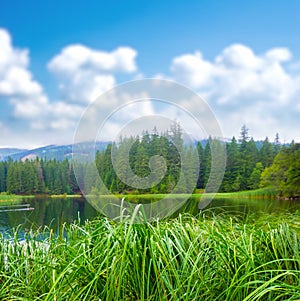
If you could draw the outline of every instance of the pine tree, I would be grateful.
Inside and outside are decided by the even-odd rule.
[[[212,138],[210,136],[209,139],[204,148],[203,155],[202,166],[204,173],[204,187],[205,187],[208,181],[210,175],[211,167],[211,146],[210,146],[212,142]]]
[[[22,163],[20,162],[16,162],[10,161],[8,166],[7,179],[7,192],[10,193],[16,193],[14,194],[22,193],[22,186],[21,169]]]
[[[240,137],[239,156],[239,164],[240,166],[239,171],[240,179],[239,177],[240,190],[246,190],[250,189],[250,176],[255,166],[258,161],[258,151],[255,142],[252,137],[250,140],[248,133],[248,129],[244,124],[241,129]]]
[[[263,143],[262,147],[259,152],[260,161],[262,162],[264,168],[269,166],[272,164],[274,157],[274,150],[272,145],[269,141],[268,137],[266,137]]]
[[[278,154],[281,149],[281,145],[279,137],[279,135],[280,134],[276,133],[273,146],[273,151],[274,157]]]
[[[244,125],[241,127],[240,136],[239,142],[241,143],[241,147],[243,148],[243,144],[246,144],[247,143],[249,139],[249,134],[248,136],[249,129],[245,126],[247,125]]]
[[[249,187],[252,189],[258,189],[259,187],[261,175],[264,168],[263,169],[263,164],[260,162],[258,162],[252,172],[250,178],[249,183]]]
[[[0,192],[5,192],[6,190],[6,185],[7,169],[7,163],[5,162],[0,162]]]
[[[196,148],[198,152],[199,160],[199,173],[197,183],[197,188],[203,189],[205,187],[204,182],[204,150],[202,144],[199,142],[198,141]]]
[[[221,187],[221,191],[228,192],[232,191],[236,191],[237,187],[237,183],[233,189],[234,184],[238,176],[239,178],[240,176],[240,164],[241,160],[240,158],[239,147],[237,143],[237,141],[235,137],[233,137],[231,141],[231,142],[226,144],[226,155],[227,153],[226,168],[225,173]]]

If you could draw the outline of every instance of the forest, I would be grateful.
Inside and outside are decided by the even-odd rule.
[[[145,132],[141,137],[132,137],[124,138],[117,144],[109,144],[104,151],[95,153],[95,161],[99,175],[106,187],[113,193],[167,193],[173,190],[182,175],[183,170],[183,180],[176,192],[183,193],[194,189],[203,190],[207,184],[211,167],[211,145],[225,143],[217,139],[209,138],[205,143],[197,142],[193,147],[185,145],[182,135],[182,130],[179,124],[174,124],[167,133],[159,133],[154,129],[152,133]],[[231,141],[226,143],[226,168],[219,192],[232,192],[258,189],[264,187],[274,187],[278,195],[284,197],[300,197],[300,145],[293,142],[287,145],[280,144],[278,133],[272,143],[267,137],[263,142],[259,143],[249,136],[247,126],[242,126],[239,139],[232,137]],[[80,193],[77,181],[83,183],[85,192],[98,191],[97,176],[88,172],[90,166],[86,163],[82,164],[81,172],[75,176],[72,161],[65,160],[61,161],[37,158],[33,160],[18,161],[8,160],[0,163],[0,192],[19,194],[73,194]],[[126,176],[130,168],[136,176],[143,178],[148,176],[151,172],[148,160],[155,155],[160,155],[165,159],[166,165],[164,176],[157,185],[151,185],[147,188],[138,189],[123,182],[115,171],[115,167]],[[179,148],[187,161],[189,166],[182,170]],[[114,167],[111,154],[112,147],[116,150],[118,154]],[[129,153],[129,166],[125,164],[125,155]],[[162,166],[158,165],[153,168],[158,174]],[[192,167],[200,162],[200,170]],[[199,157],[199,162],[194,162],[195,154]]]

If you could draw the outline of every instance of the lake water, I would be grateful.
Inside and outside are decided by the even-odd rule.
[[[80,220],[82,222],[88,219],[91,220],[98,215],[97,211],[83,198],[38,198],[28,199],[23,198],[22,203],[27,205],[35,209],[31,211],[7,210],[10,207],[4,207],[0,205],[0,232],[5,232],[9,233],[11,230],[19,225],[25,230],[31,228],[32,226],[39,227],[44,225],[49,226],[55,230],[64,222],[69,223]],[[260,199],[214,199],[208,207],[204,209],[212,211],[217,213],[221,212],[225,212],[232,215],[246,215],[250,213],[266,214],[276,212],[288,211],[293,212],[300,209],[300,201],[295,201]],[[190,210],[197,214],[197,205],[193,206],[193,204],[198,204],[196,199],[191,202]]]
[[[55,230],[58,229],[61,224],[66,223],[70,223],[79,219],[82,222],[88,219],[92,219],[98,215],[97,211],[83,198],[24,198],[21,202],[21,204],[27,204],[35,210],[18,210],[21,208],[25,208],[18,205],[19,207],[0,206],[0,232],[8,232],[20,225],[25,230],[33,227],[49,226]]]

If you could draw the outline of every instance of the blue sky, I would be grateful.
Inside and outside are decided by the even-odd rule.
[[[1,1],[0,10],[0,146],[34,147],[53,143],[62,144],[71,142],[76,125],[83,109],[91,102],[93,97],[122,82],[145,77],[157,77],[171,79],[190,87],[204,97],[216,115],[226,137],[238,136],[241,125],[246,124],[255,138],[262,139],[268,135],[272,141],[277,131],[283,141],[300,140],[299,126],[300,108],[299,94],[300,84],[300,2],[295,0],[287,1],[230,1],[34,1]],[[79,54],[93,65],[86,69],[75,59],[70,63],[69,58]],[[66,67],[66,61],[73,65]],[[111,64],[106,66],[108,60]]]

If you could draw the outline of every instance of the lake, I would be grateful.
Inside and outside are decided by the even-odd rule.
[[[26,198],[22,199],[21,203],[12,207],[0,205],[0,232],[5,232],[9,233],[12,229],[20,225],[25,230],[33,227],[49,226],[55,230],[58,229],[61,224],[66,223],[70,223],[74,221],[78,221],[79,217],[81,222],[82,222],[88,219],[92,219],[98,215],[97,211],[83,198],[55,198],[46,197],[42,198]],[[28,204],[29,207],[34,208],[34,210],[19,210],[20,208],[24,208],[24,206],[20,206],[20,204]]]
[[[4,232],[9,233],[14,228],[20,225],[24,230],[29,229],[34,225],[34,227],[49,226],[56,231],[62,223],[70,223],[74,221],[83,222],[94,218],[99,215],[96,210],[83,198],[24,198],[18,206],[13,208],[0,206],[0,232]],[[250,213],[265,214],[285,211],[294,212],[300,209],[300,201],[294,201],[272,199],[230,199],[214,199],[208,207],[204,209],[217,213],[224,212],[231,215],[245,216]],[[19,208],[24,208],[20,204],[29,204],[27,205],[35,210],[14,210]],[[199,210],[193,209],[194,214]],[[197,200],[190,202],[197,204]]]

